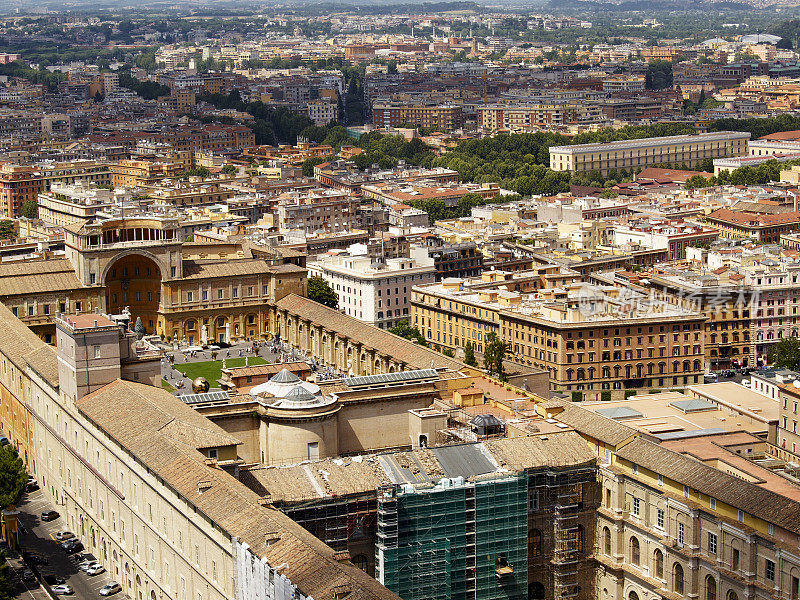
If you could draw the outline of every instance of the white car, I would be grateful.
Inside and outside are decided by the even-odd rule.
[[[51,588],[54,593],[60,595],[70,595],[74,593],[73,589],[70,585],[66,584],[56,585]]]
[[[60,531],[55,534],[55,536],[56,540],[61,541],[65,541],[69,539],[74,538],[75,536],[72,532],[68,531]]]
[[[80,570],[85,571],[83,572],[88,572],[89,569],[97,566],[101,566],[99,562],[96,560],[91,560],[81,563],[79,566]]]
[[[121,587],[119,583],[112,581],[99,590],[99,594],[102,596],[110,596],[117,593],[121,591]]]
[[[741,385],[747,388],[750,388],[751,386],[751,380],[749,379],[744,379],[741,381]]]
[[[85,570],[86,573],[91,576],[97,575],[103,573],[105,570],[102,564],[97,563],[93,563],[88,566]]]

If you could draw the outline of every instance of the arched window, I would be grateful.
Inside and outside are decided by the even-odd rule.
[[[364,572],[368,572],[368,561],[366,555],[361,554],[354,556],[351,560],[352,564]]]
[[[528,600],[544,600],[545,596],[545,588],[543,584],[539,582],[533,581],[528,586]]]
[[[673,591],[677,594],[682,595],[684,592],[684,572],[682,567],[679,563],[675,563],[673,567]]]
[[[602,377],[605,378],[610,378],[610,370],[608,366],[603,366],[602,369]]]
[[[577,368],[577,380],[584,380],[585,378],[585,371],[583,368],[579,368],[578,370]]]
[[[639,600],[639,597],[637,593],[638,592],[631,590],[628,597],[628,600]]]
[[[730,590],[726,596],[726,600],[738,600],[738,596],[735,591],[731,590]]]
[[[541,556],[542,552],[542,540],[541,531],[537,529],[533,529],[529,531],[528,541],[529,557],[536,557]]]
[[[663,579],[664,571],[664,555],[660,549],[656,549],[654,553],[654,573],[657,578]]]
[[[607,555],[611,555],[611,548],[612,544],[611,535],[610,529],[608,527],[604,527],[603,531],[603,535],[604,553]]]
[[[640,545],[637,537],[630,537],[630,555],[631,563],[636,566],[640,565]]]
[[[717,588],[716,581],[712,575],[707,575],[705,582],[705,594],[706,600],[716,600],[717,596]]]

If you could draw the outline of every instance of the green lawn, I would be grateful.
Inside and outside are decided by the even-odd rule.
[[[161,382],[161,387],[165,390],[171,393],[175,391],[177,389],[164,379],[162,377]]]
[[[208,380],[211,387],[217,387],[219,378],[221,377],[222,361],[212,361],[189,363],[179,363],[174,365],[174,368],[193,380],[198,377],[204,377]],[[227,367],[240,367],[245,365],[245,357],[225,359]],[[247,364],[254,365],[267,364],[267,360],[263,358],[250,356]]]

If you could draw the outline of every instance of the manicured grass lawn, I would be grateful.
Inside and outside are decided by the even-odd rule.
[[[218,386],[218,380],[221,376],[222,364],[222,360],[212,361],[189,363],[178,363],[173,367],[192,380],[198,377],[205,377],[212,388]],[[227,367],[240,367],[245,365],[245,357],[225,359]],[[265,358],[250,356],[248,362],[249,366],[264,364],[268,362]]]
[[[161,388],[171,393],[175,391],[177,389],[164,379],[162,377],[161,384]]]

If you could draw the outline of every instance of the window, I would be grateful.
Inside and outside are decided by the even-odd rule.
[[[705,594],[706,600],[716,600],[717,589],[716,581],[713,576],[709,575],[706,578],[705,590]]]
[[[663,529],[664,527],[665,510],[658,508],[657,511],[656,521],[656,525],[659,529]]]
[[[675,562],[673,569],[673,591],[677,594],[682,595],[684,592],[684,573],[683,569],[681,565]]]
[[[656,549],[654,553],[654,567],[655,577],[663,579],[664,571],[664,555],[660,549]]]
[[[775,580],[775,562],[769,559],[765,559],[765,576],[766,580],[774,582]]]
[[[101,356],[101,349],[100,345],[93,345],[93,355],[95,359],[99,359]]]
[[[533,529],[529,531],[528,542],[528,549],[529,557],[536,557],[541,556],[542,552],[542,540],[541,531],[537,529]]]
[[[714,498],[709,498],[709,505],[712,510],[715,510],[716,508],[716,499]]]
[[[731,566],[732,571],[739,571],[739,551],[736,547],[732,549]]]
[[[738,512],[737,517],[739,522],[744,522],[744,513],[742,510],[738,510]]]
[[[678,523],[678,544],[682,546],[684,543],[685,531],[685,527],[683,523]]]
[[[218,457],[218,450],[215,448],[210,448],[212,449],[208,449],[208,455],[209,459],[217,459]]]
[[[193,292],[187,292],[187,302],[192,302],[193,300]]]
[[[717,535],[711,532],[708,532],[708,550],[710,554],[717,554]]]
[[[612,545],[611,534],[609,527],[604,527],[603,532],[603,537],[604,553],[607,555],[611,555],[611,549]]]
[[[640,565],[640,545],[637,537],[630,537],[630,557],[632,564],[637,566]]]
[[[633,513],[636,517],[640,516],[640,499],[638,498],[634,498],[633,501]]]

